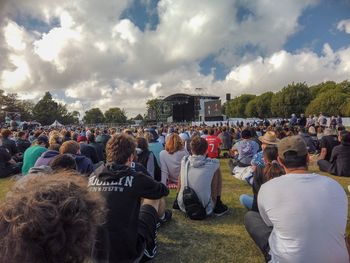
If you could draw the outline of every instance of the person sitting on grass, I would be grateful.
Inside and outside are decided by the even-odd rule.
[[[14,160],[12,158],[7,148],[3,146],[2,145],[2,140],[0,140],[0,178],[3,178],[20,173],[22,163],[18,163]]]
[[[17,182],[0,206],[0,262],[25,263],[77,263],[90,262],[92,245],[95,240],[97,229],[104,221],[106,212],[105,203],[100,194],[88,191],[86,179],[73,173],[61,172],[54,174],[29,175]]]
[[[276,145],[265,145],[263,148],[263,160],[264,166],[257,166],[253,174],[253,181],[252,186],[253,192],[253,196],[246,194],[242,194],[240,197],[240,203],[249,210],[258,212],[258,208],[257,203],[258,193],[262,184],[276,177],[283,175],[284,171],[277,161],[278,150]]]
[[[340,138],[340,142],[341,144],[334,147],[332,151],[331,157],[329,162],[325,160],[319,160],[318,162],[319,166],[323,168],[323,171],[325,171],[334,175],[340,176],[344,176],[349,177],[350,175],[350,133],[347,131],[342,131],[339,136]]]
[[[240,167],[246,167],[250,166],[252,158],[259,150],[259,145],[255,141],[251,139],[252,135],[251,136],[251,131],[247,129],[244,129],[241,133],[242,140],[240,140],[234,144],[231,150],[231,154],[232,154],[234,159],[232,161],[232,159],[229,161],[234,163],[229,165],[231,166],[229,167],[238,165]]]
[[[95,262],[137,262],[149,260],[155,257],[157,251],[156,238],[156,230],[160,223],[164,223],[170,220],[172,215],[170,210],[165,210],[165,201],[163,197],[167,196],[169,192],[168,188],[163,184],[156,181],[148,175],[134,170],[134,163],[136,144],[134,138],[126,134],[122,133],[114,136],[109,140],[106,147],[107,159],[107,165],[101,170],[102,166],[90,175],[89,182],[89,187],[90,191],[102,192],[107,201],[109,211],[106,222],[99,232],[93,255]]]
[[[75,141],[72,140],[64,142],[60,148],[60,154],[71,154],[74,158],[76,162],[77,166],[77,170],[82,174],[89,176],[92,172],[94,170],[94,166],[91,160],[85,156],[80,154],[80,144]]]
[[[30,169],[30,168],[34,167],[36,162],[40,157],[42,154],[48,150],[47,148],[49,145],[49,141],[46,135],[40,135],[33,143],[24,153],[23,160],[22,173],[23,175],[27,174]]]
[[[179,182],[179,192],[177,198],[178,208],[175,202],[174,207],[176,209],[180,208],[181,211],[186,212],[185,206],[183,200],[183,193],[185,186],[185,181],[187,176],[188,186],[192,188],[196,193],[199,199],[206,211],[207,215],[216,214],[214,215],[220,216],[226,214],[228,210],[227,206],[223,204],[221,200],[222,184],[222,180],[220,168],[220,163],[218,159],[213,159],[206,157],[208,148],[207,140],[196,135],[191,142],[191,147],[192,155],[188,157],[184,157],[181,162],[181,174]]]
[[[309,157],[306,143],[301,136],[292,136],[282,139],[278,144],[278,162],[284,168],[286,175],[275,178],[263,184],[259,190],[258,203],[259,212],[249,211],[244,218],[244,223],[247,231],[263,253],[267,262],[307,262],[328,263],[333,262],[342,263],[349,262],[349,257],[344,239],[348,212],[348,201],[343,187],[334,180],[328,177],[308,172]]]
[[[165,150],[160,152],[161,174],[161,182],[171,188],[177,188],[178,179],[180,173],[181,161],[183,157],[188,155],[184,148],[182,140],[177,133],[173,133],[168,136],[166,141]]]
[[[323,133],[324,134],[322,138],[321,139],[320,146],[321,150],[320,154],[318,158],[318,163],[317,161],[318,166],[321,171],[328,172],[328,166],[324,166],[321,164],[327,164],[330,160],[333,148],[338,145],[339,145],[339,142],[337,136],[333,130],[329,128],[326,128]],[[328,161],[326,162],[323,161]]]

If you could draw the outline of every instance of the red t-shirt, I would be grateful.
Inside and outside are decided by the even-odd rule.
[[[219,147],[221,143],[221,139],[216,136],[212,135],[208,135],[210,136],[206,137],[206,140],[208,144],[208,149],[207,156],[211,158],[217,158],[219,154]]]

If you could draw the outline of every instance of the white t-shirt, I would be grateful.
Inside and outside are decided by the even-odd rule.
[[[347,220],[347,216],[348,200],[343,188],[334,180],[328,177],[315,174],[289,174],[275,178],[262,185],[259,192],[258,199],[258,205],[260,214],[266,224],[274,227],[269,238],[270,252],[272,258],[271,262],[286,263],[349,263],[349,258],[344,238]]]

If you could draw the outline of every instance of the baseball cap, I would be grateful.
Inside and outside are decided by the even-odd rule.
[[[301,136],[297,135],[296,136],[292,136],[286,137],[279,141],[278,146],[278,154],[280,158],[284,160],[285,159],[284,154],[289,151],[293,151],[297,153],[297,156],[304,156],[308,154],[307,146],[304,140]]]
[[[77,139],[78,144],[80,142],[87,141],[87,137],[82,135],[79,135]]]

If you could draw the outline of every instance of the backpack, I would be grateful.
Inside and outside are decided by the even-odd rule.
[[[183,201],[185,208],[186,214],[190,219],[195,220],[201,220],[205,219],[207,215],[206,212],[206,208],[204,207],[203,206],[196,193],[192,188],[188,186],[188,171],[189,161],[187,158],[185,165],[185,175],[184,173],[185,179],[185,186],[183,192]]]

